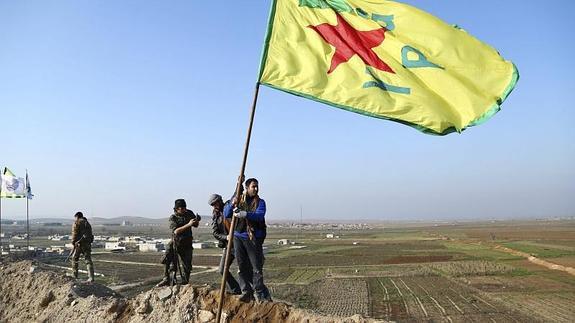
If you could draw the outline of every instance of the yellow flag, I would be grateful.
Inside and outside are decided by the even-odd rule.
[[[269,26],[258,79],[261,84],[357,113],[407,124],[425,133],[443,135],[482,123],[499,111],[502,103],[515,86],[519,76],[516,67],[509,61],[504,60],[495,49],[471,36],[466,32],[414,7],[393,1],[333,0],[275,0],[272,4]]]

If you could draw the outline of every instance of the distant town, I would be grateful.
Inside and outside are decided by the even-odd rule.
[[[151,219],[140,217],[125,217],[116,219],[96,218],[91,219],[95,234],[102,233],[111,233],[95,235],[92,245],[96,252],[109,252],[113,253],[128,252],[165,252],[167,246],[170,241],[167,225],[167,219]],[[68,219],[36,219],[30,222],[31,228],[30,246],[25,243],[28,238],[26,231],[26,221],[3,219],[2,224],[0,255],[6,255],[12,253],[32,252],[37,256],[66,256],[71,253],[73,247],[70,235],[72,221]],[[280,222],[268,224],[268,229],[272,229],[276,232],[300,232],[304,234],[311,232],[316,232],[316,237],[326,239],[339,239],[343,232],[358,232],[374,230],[381,230],[388,226],[381,223],[321,223]],[[194,249],[200,249],[217,248],[217,241],[211,237],[211,224],[209,220],[204,222],[199,230],[203,232],[193,244]],[[306,248],[301,245],[295,246],[296,242],[292,240],[281,238],[276,241],[270,241],[271,244],[284,245],[291,245],[295,249]],[[434,226],[443,225],[456,226],[461,225],[466,221],[435,221],[427,224]],[[574,217],[558,218],[535,220],[538,221],[551,221],[572,220]],[[136,234],[121,234],[117,232],[134,232]],[[420,225],[421,222],[413,221],[411,225]],[[488,223],[495,223],[502,220],[492,220]],[[153,234],[143,234],[143,232],[153,232]],[[208,215],[203,219],[210,219]],[[58,232],[48,234],[45,232]]]
[[[2,220],[3,229],[9,229],[12,233],[0,232],[0,237],[3,241],[0,250],[3,256],[11,253],[32,252],[37,256],[66,256],[70,254],[73,248],[70,235],[58,233],[46,236],[41,234],[34,234],[30,237],[31,244],[27,247],[23,242],[29,238],[25,232],[26,221]],[[95,235],[91,248],[114,253],[127,252],[164,252],[171,238],[158,238],[158,234],[153,235]],[[340,239],[338,232],[349,231],[373,230],[376,226],[365,223],[349,224],[315,223],[299,223],[288,222],[267,224],[269,229],[311,231],[326,231],[321,237],[327,239]],[[96,220],[93,226],[95,233],[114,227],[141,229],[159,227],[166,227],[166,221],[149,223],[142,223],[140,217],[138,222],[127,221],[102,223],[102,219]],[[67,231],[71,225],[71,221],[56,222],[52,220],[48,221],[36,221],[32,223],[35,229],[31,232],[37,232],[43,228],[57,228],[63,232]],[[218,243],[214,238],[202,240],[194,240],[193,247],[197,249],[217,248]],[[277,239],[277,245],[295,245],[295,242],[288,239]],[[203,225],[207,230],[212,224],[208,221]],[[41,245],[33,244],[42,238]],[[301,248],[305,246],[297,246]]]

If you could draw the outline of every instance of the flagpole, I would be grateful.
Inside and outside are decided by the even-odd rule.
[[[3,248],[2,245],[2,235],[1,237],[2,229],[2,224],[1,226],[2,220],[2,205],[1,188],[1,184],[2,180],[0,178],[0,260],[2,257]]]
[[[29,221],[29,210],[28,181],[28,175],[27,170],[26,168],[25,186],[26,194],[25,192],[26,206],[26,222],[27,242],[27,249],[29,252],[30,242]]]
[[[2,186],[3,178],[0,176],[0,260],[2,257],[3,248],[2,245],[2,235],[1,237],[2,229],[2,224],[1,226],[2,220]],[[3,172],[0,171],[0,175],[2,175],[3,175]]]
[[[216,320],[217,323],[221,323],[221,317],[223,306],[225,293],[226,279],[228,275],[230,264],[230,256],[233,245],[234,230],[236,223],[236,217],[232,216],[230,227],[227,238],[227,242],[224,266],[219,296],[219,302]],[[248,128],[244,151],[243,159],[239,177],[237,181],[235,195],[236,198],[239,202],[240,195],[248,154],[250,141],[258,96],[260,83],[257,81],[255,88]]]

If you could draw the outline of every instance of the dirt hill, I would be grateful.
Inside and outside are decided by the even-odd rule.
[[[214,322],[218,304],[218,292],[205,286],[180,286],[157,288],[144,292],[131,299],[126,298],[103,285],[96,283],[90,284],[77,281],[61,273],[42,268],[32,261],[25,260],[16,262],[0,264],[0,322]],[[345,322],[354,323],[375,321],[358,315],[347,318],[327,317],[296,308],[281,302],[273,302],[261,304],[239,302],[236,297],[230,296],[225,299],[224,316],[225,322]]]

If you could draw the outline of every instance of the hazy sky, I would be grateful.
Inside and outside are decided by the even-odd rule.
[[[77,209],[98,217],[130,216],[167,217],[176,198],[186,198],[190,209],[205,215],[211,212],[206,200],[212,192],[230,196],[240,169],[248,118],[268,17],[269,1],[52,1],[0,0],[0,166],[7,166],[20,177],[28,168],[35,198],[31,203],[31,217],[72,216]],[[461,133],[440,137],[425,135],[407,126],[354,114],[263,87],[260,92],[246,176],[260,178],[260,192],[268,207],[267,220],[299,220],[302,205],[304,219],[379,219],[384,220],[522,217],[575,215],[575,102],[574,59],[575,1],[552,1],[544,3],[520,0],[448,1],[419,1],[405,1],[460,27],[499,50],[503,57],[516,63],[522,77],[500,113],[485,124]],[[25,200],[2,200],[3,218],[24,218]]]

